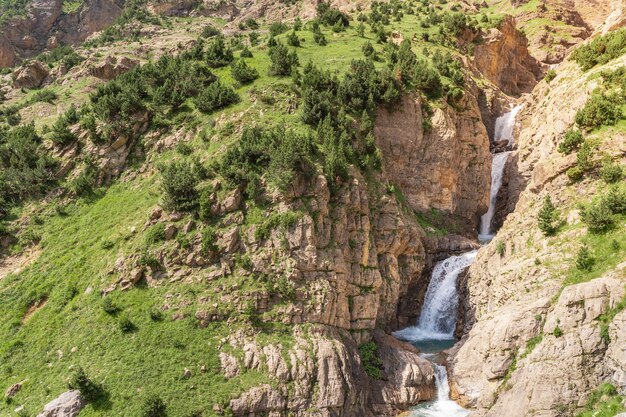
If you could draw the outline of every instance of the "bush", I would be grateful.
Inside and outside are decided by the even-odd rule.
[[[313,32],[314,40],[315,43],[321,46],[323,46],[327,45],[327,40],[325,36],[322,32],[318,24],[314,26]]]
[[[614,223],[613,213],[605,202],[601,200],[592,203],[581,211],[581,217],[583,221],[588,227],[589,231],[593,233],[602,233],[607,231],[613,227]]]
[[[500,257],[502,257],[504,256],[506,247],[504,242],[502,241],[498,241],[496,245],[496,251]]]
[[[626,188],[613,185],[609,190],[600,200],[601,204],[605,205],[613,214],[626,214]]]
[[[558,213],[556,209],[551,200],[550,196],[546,196],[544,199],[544,203],[538,214],[538,224],[539,228],[545,236],[549,236],[553,235],[556,231],[558,227],[559,219]]]
[[[165,223],[157,223],[146,230],[144,234],[144,243],[147,247],[163,241],[166,239],[165,230]]]
[[[287,47],[279,43],[269,48],[269,56],[271,61],[271,65],[269,71],[269,75],[282,76],[286,76],[291,75],[293,68],[299,65],[298,57],[295,51],[290,52]]]
[[[257,79],[259,75],[258,71],[254,68],[249,66],[242,58],[231,65],[231,73],[234,79],[241,84],[248,84],[252,82]]]
[[[269,32],[270,30],[270,36],[273,37],[277,36],[287,31],[288,30],[288,26],[282,22],[275,22],[270,25]]]
[[[150,395],[144,400],[141,413],[141,417],[166,417],[167,415],[165,402],[161,398],[155,394]]]
[[[365,343],[361,344],[358,348],[360,359],[361,357],[361,362],[367,374],[370,378],[378,380],[382,379],[382,373],[383,365],[382,361],[378,355],[378,347],[373,341]]]
[[[332,8],[330,4],[323,1],[317,5],[317,15],[319,20],[324,24],[328,26],[332,26],[339,25],[343,27],[349,26],[349,19],[346,14],[341,12],[337,9]]]
[[[232,50],[225,45],[225,41],[223,36],[219,36],[208,46],[206,53],[206,61],[209,67],[216,68],[222,67],[227,65],[231,63],[234,58]]]
[[[547,71],[545,76],[544,78],[547,83],[550,83],[556,78],[557,74],[555,70],[553,69],[551,69]]]
[[[0,127],[0,216],[5,213],[9,206],[20,202],[28,198],[39,196],[55,182],[55,176],[56,162],[48,154],[41,144],[42,140],[38,135],[33,124],[10,128]]]
[[[216,81],[207,87],[194,99],[194,103],[199,110],[204,113],[211,113],[226,107],[232,104],[238,103],[240,99],[238,95],[231,87],[225,86],[220,82]]]
[[[98,171],[96,167],[92,162],[88,160],[85,164],[85,167],[81,171],[78,176],[73,179],[68,185],[69,190],[73,192],[77,196],[87,196],[92,195],[97,184],[97,177]]]
[[[569,168],[566,172],[566,173],[571,182],[576,182],[581,180],[582,179],[585,171],[578,166],[573,166],[575,167]]]
[[[565,134],[563,139],[559,145],[558,150],[559,152],[567,155],[571,153],[576,150],[583,144],[584,140],[583,136],[581,132],[570,129]]]
[[[37,57],[38,60],[47,64],[50,65],[60,62],[65,65],[66,69],[70,69],[75,66],[81,63],[85,59],[74,50],[71,46],[67,45],[62,45],[48,52],[41,54]]]
[[[207,26],[205,26],[201,34],[201,37],[205,38],[209,38],[221,35],[221,31],[209,23]]]
[[[589,130],[605,125],[615,125],[622,117],[622,108],[621,110],[622,101],[620,97],[616,95],[597,94],[593,94],[583,108],[577,112],[575,120],[578,125],[582,128]]]
[[[102,308],[104,312],[110,315],[114,315],[120,311],[120,309],[113,301],[110,297],[105,297],[102,302]]]
[[[259,25],[255,19],[251,18],[248,18],[245,23],[248,28],[252,30],[257,30],[259,27]]]
[[[575,264],[577,269],[583,271],[591,271],[595,262],[594,258],[592,257],[588,247],[584,244],[578,251]]]
[[[43,89],[34,93],[34,94],[29,101],[32,105],[32,103],[44,102],[50,104],[54,103],[58,97],[57,93],[50,89]]]
[[[600,170],[600,176],[606,183],[610,184],[620,182],[623,178],[624,174],[622,166],[617,163],[608,162],[603,165]]]
[[[571,56],[579,65],[583,71],[587,71],[597,65],[606,63],[613,59],[623,55],[626,51],[626,29],[620,29],[596,38],[591,42],[576,49]]]
[[[123,316],[119,321],[118,325],[120,329],[123,333],[129,333],[134,331],[138,329],[136,327],[134,324],[131,319],[127,316]]]
[[[87,375],[82,367],[78,367],[71,376],[67,387],[72,390],[79,390],[84,399],[88,402],[94,402],[100,399],[105,395],[102,386],[92,381]]]
[[[185,211],[193,210],[197,205],[197,192],[196,187],[199,181],[197,173],[192,165],[185,161],[175,161],[171,163],[164,165],[159,168],[161,174],[162,186],[164,193],[164,204],[167,209]]]
[[[240,53],[240,58],[253,58],[253,55],[249,48],[246,46],[244,46]]]
[[[207,226],[202,230],[201,235],[201,245],[202,251],[206,257],[207,256],[218,251],[219,249],[217,245],[217,233],[214,227]]]
[[[300,47],[301,45],[299,37],[297,35],[295,30],[293,30],[289,35],[287,38],[287,44],[293,47]]]

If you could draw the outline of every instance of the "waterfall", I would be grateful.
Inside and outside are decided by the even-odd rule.
[[[511,152],[502,152],[494,155],[492,165],[492,177],[490,197],[490,202],[488,210],[481,218],[480,225],[480,232],[478,238],[480,242],[489,242],[494,236],[491,232],[491,225],[495,212],[495,208],[497,201],[497,197],[503,181],[504,169],[509,156]]]
[[[456,324],[459,300],[457,288],[457,278],[474,260],[476,256],[476,250],[461,255],[450,257],[436,264],[433,270],[417,326],[404,329],[394,333],[396,337],[412,342],[429,341],[454,341],[454,332]]]
[[[450,391],[446,368],[439,364],[432,362],[435,376],[437,391],[437,397],[436,401],[423,404],[414,409],[410,416],[411,417],[464,417],[469,415],[469,411],[462,408],[455,402],[449,399]]]
[[[436,264],[433,270],[417,326],[404,329],[393,334],[397,337],[411,342],[423,351],[431,351],[436,352],[451,346],[455,341],[454,335],[457,319],[459,300],[457,281],[460,274],[473,263],[476,257],[477,251],[472,251],[461,255],[450,257]],[[451,400],[446,368],[434,361],[438,355],[424,352],[423,357],[431,361],[435,375],[435,381],[437,389],[437,400],[421,404],[413,410],[410,417],[464,417],[470,413]]]
[[[478,239],[482,242],[490,242],[494,236],[491,226],[495,212],[497,197],[503,181],[504,170],[506,166],[510,152],[502,152],[494,155],[492,162],[492,178],[490,196],[490,202],[488,211],[481,217],[480,228]],[[509,112],[497,118],[495,125],[495,129],[494,142],[507,141],[509,146],[513,146],[514,140],[513,133],[517,115],[524,105],[520,105],[515,107]]]
[[[504,114],[496,119],[494,133],[494,143],[503,140],[507,140],[509,145],[513,146],[514,142],[513,131],[514,131],[515,123],[517,115],[524,105],[518,105],[509,112]]]

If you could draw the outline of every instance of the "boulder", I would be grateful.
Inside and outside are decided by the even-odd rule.
[[[42,63],[38,61],[31,61],[18,69],[15,74],[14,84],[15,88],[38,88],[42,86],[49,74],[48,68]]]
[[[91,67],[89,71],[92,76],[105,80],[111,80],[135,67],[135,66],[139,65],[139,61],[122,56],[107,56],[104,61]]]
[[[81,410],[85,407],[86,403],[78,390],[72,390],[64,393],[46,405],[41,413],[36,416],[39,417],[74,417],[78,416]]]
[[[22,388],[22,384],[20,383],[16,383],[9,387],[5,393],[5,398],[11,398],[15,396],[21,389]]]

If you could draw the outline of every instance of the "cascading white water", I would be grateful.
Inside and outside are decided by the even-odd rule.
[[[492,165],[492,177],[490,197],[490,202],[488,210],[481,218],[480,225],[480,232],[478,238],[480,242],[486,242],[491,241],[494,236],[491,232],[491,225],[495,212],[495,208],[499,191],[502,185],[504,171],[510,152],[503,152],[494,155]]]
[[[469,411],[462,408],[455,402],[450,399],[450,390],[448,382],[447,371],[445,367],[433,362],[433,368],[435,375],[437,390],[437,400],[435,401],[423,404],[414,409],[410,417],[464,417],[469,415]]]
[[[461,255],[448,258],[436,264],[433,270],[417,326],[404,329],[393,334],[397,337],[411,342],[423,350],[437,351],[449,347],[455,341],[454,332],[456,326],[459,300],[457,281],[460,274],[473,263],[476,257],[477,251],[472,251]],[[435,375],[435,379],[437,390],[437,400],[421,404],[413,410],[410,417],[464,417],[470,413],[451,400],[446,367],[434,362],[436,355],[425,353],[423,357],[431,361]]]
[[[482,242],[488,242],[492,240],[494,236],[491,229],[491,225],[495,211],[495,207],[499,191],[502,185],[504,171],[510,152],[502,152],[494,155],[492,162],[492,178],[490,196],[490,202],[488,211],[481,217],[480,228],[478,239]],[[509,146],[513,145],[514,141],[513,133],[517,115],[524,105],[520,105],[515,107],[509,112],[501,116],[496,119],[494,137],[494,142],[507,141]]]
[[[523,107],[523,105],[518,105],[509,112],[504,114],[496,119],[494,133],[494,143],[503,140],[507,140],[509,145],[513,146],[514,142],[513,131],[514,131],[515,123],[517,115]]]
[[[412,342],[417,342],[433,340],[454,340],[454,332],[456,324],[459,300],[457,285],[458,276],[475,260],[477,251],[472,251],[461,255],[448,258],[436,264],[433,270],[417,326],[406,328],[393,334],[397,337]]]

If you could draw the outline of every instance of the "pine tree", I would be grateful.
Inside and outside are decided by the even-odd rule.
[[[584,244],[580,249],[577,255],[576,262],[576,268],[582,271],[591,271],[595,262],[594,258],[592,257],[588,247]]]
[[[542,207],[539,212],[538,217],[538,226],[545,236],[549,236],[553,235],[556,231],[558,227],[558,214],[555,207],[552,202],[550,196],[546,196]]]

